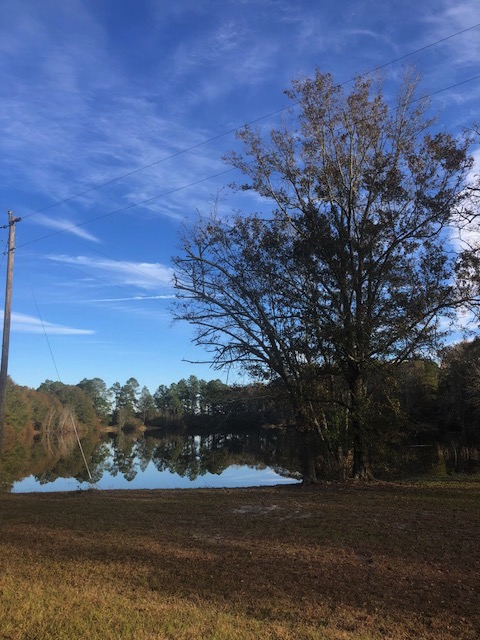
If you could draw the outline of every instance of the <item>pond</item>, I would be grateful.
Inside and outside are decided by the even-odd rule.
[[[127,433],[103,433],[93,430],[81,439],[87,462],[88,472],[74,433],[50,434],[36,433],[30,440],[17,437],[6,446],[0,462],[0,489],[14,493],[86,490],[93,487],[104,490],[119,489],[153,489],[235,487],[262,486],[300,482],[301,478],[295,433],[277,429],[258,429],[230,432],[226,430],[213,433],[171,432],[167,430]]]

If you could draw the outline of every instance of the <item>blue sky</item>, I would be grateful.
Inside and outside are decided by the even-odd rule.
[[[222,155],[237,146],[233,133],[206,144],[199,143],[288,105],[284,92],[293,77],[312,74],[316,67],[331,72],[338,83],[480,22],[477,0],[346,0],[342,2],[306,0],[204,0],[168,2],[155,0],[3,0],[0,4],[1,153],[0,214],[6,224],[8,208],[25,219],[18,225],[9,373],[17,383],[34,387],[57,376],[43,330],[41,316],[62,381],[73,385],[85,377],[102,377],[108,385],[133,376],[152,390],[192,374],[208,379],[219,376],[205,365],[185,363],[206,357],[191,345],[192,328],[171,322],[171,256],[177,253],[179,227],[199,210],[207,214],[212,199],[221,192],[224,207],[259,208],[251,196],[236,197],[224,187],[238,177],[222,161]],[[407,58],[423,76],[421,93],[431,93],[480,74],[480,31],[479,27]],[[438,126],[456,132],[478,119],[479,79],[434,96],[432,109],[440,114]],[[402,62],[384,68],[386,92],[393,95],[402,75]],[[258,122],[265,132],[279,115]],[[243,382],[241,375],[230,372],[230,382]],[[4,247],[8,231],[1,230],[0,241]],[[2,258],[0,278],[4,279],[6,258]],[[86,190],[83,196],[52,206]],[[115,179],[102,189],[90,188]],[[137,171],[118,181],[116,177]]]

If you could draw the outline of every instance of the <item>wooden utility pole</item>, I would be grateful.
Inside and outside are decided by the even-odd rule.
[[[3,336],[1,359],[0,378],[0,454],[2,451],[3,443],[6,391],[7,384],[8,362],[10,332],[12,289],[14,260],[15,238],[15,226],[16,222],[20,221],[20,218],[14,218],[12,211],[8,211],[9,221],[3,228],[9,228],[7,271],[5,298]]]

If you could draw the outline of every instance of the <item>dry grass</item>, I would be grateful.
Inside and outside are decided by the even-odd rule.
[[[214,490],[103,492],[92,491],[67,494],[0,495],[0,638],[4,640],[45,639],[235,639],[330,640],[413,639],[476,640],[480,635],[480,546],[480,481],[422,484],[323,485],[310,490],[288,487],[224,491]]]

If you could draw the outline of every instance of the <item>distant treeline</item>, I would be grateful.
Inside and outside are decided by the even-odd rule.
[[[83,379],[75,386],[47,380],[36,390],[19,386],[9,380],[6,411],[6,442],[16,434],[38,432],[60,433],[72,430],[72,415],[80,432],[99,426],[109,426],[125,430],[146,426],[153,429],[181,423],[198,428],[213,429],[227,425],[296,427],[293,413],[280,380],[242,385],[229,385],[217,380],[206,381],[193,376],[168,385],[160,385],[153,394],[132,377],[123,384],[117,382],[109,388],[101,378]],[[456,453],[469,447],[479,448],[480,440],[480,338],[446,348],[439,363],[423,358],[413,359],[391,370],[390,378],[382,380],[373,392],[368,418],[370,451],[377,470],[395,466],[395,458],[409,448],[448,445]],[[323,401],[315,406],[319,418],[333,435],[328,446],[335,445],[335,458],[341,467],[341,459],[348,458],[348,407],[342,401],[343,390],[335,375],[335,371],[318,369],[309,382],[315,389],[311,396],[317,399],[321,388]],[[322,468],[322,444],[316,443],[318,472],[329,472]]]

